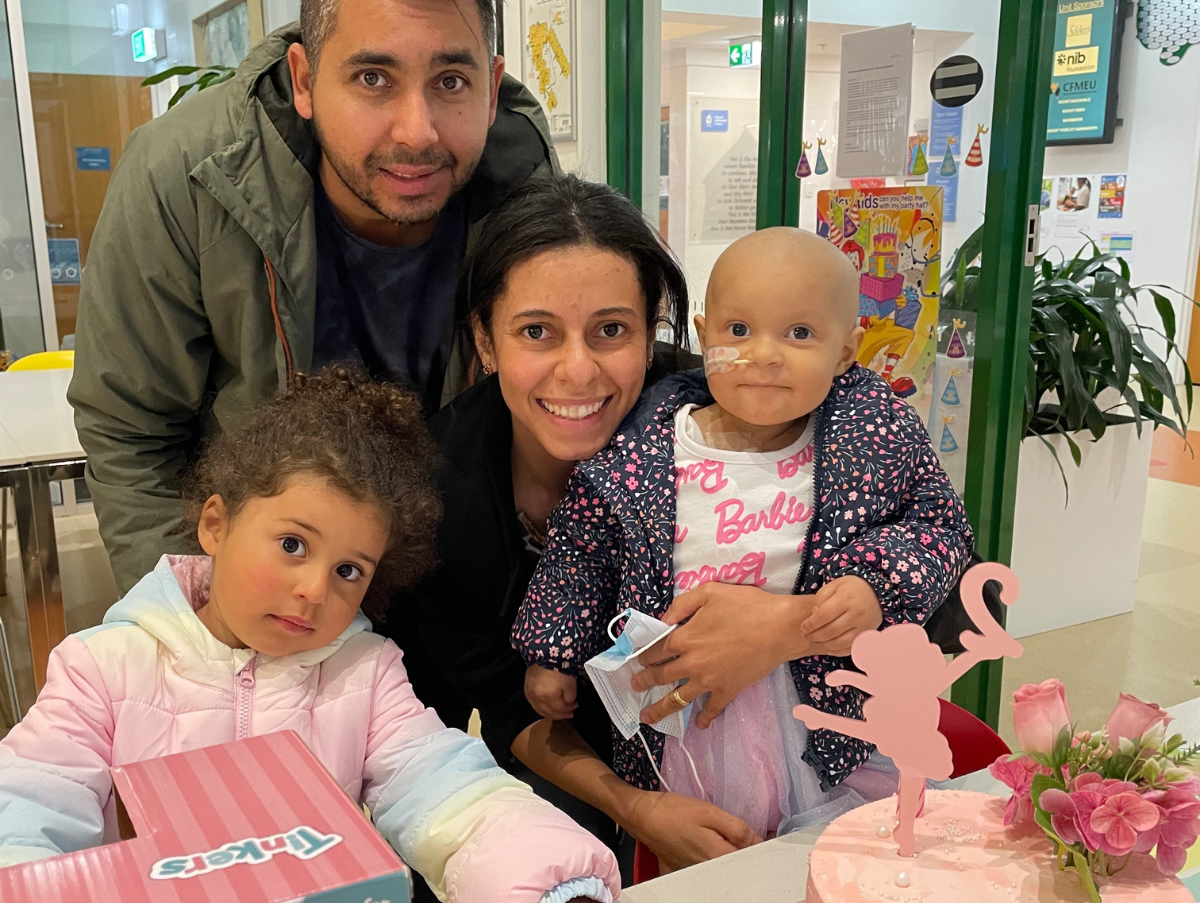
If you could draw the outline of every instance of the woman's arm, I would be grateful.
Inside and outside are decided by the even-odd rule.
[[[587,744],[570,723],[544,720],[530,726],[518,736],[512,747],[513,754],[534,772],[604,813],[654,852],[665,868],[673,870],[706,861],[762,841],[743,821],[710,804],[678,794],[646,791],[631,786],[616,775]]]
[[[599,493],[577,470],[570,477],[565,496],[549,517],[546,547],[533,574],[512,629],[512,643],[526,663],[575,676],[581,674],[585,662],[611,644],[606,627],[615,614],[621,585],[623,528]]]

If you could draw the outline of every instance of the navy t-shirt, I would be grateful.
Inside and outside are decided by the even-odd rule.
[[[379,246],[353,234],[341,222],[318,181],[315,190],[317,273],[313,368],[340,363],[363,367],[377,378],[408,385],[423,397],[427,412],[437,411],[449,353],[449,335],[454,312],[456,287],[466,248],[467,224],[462,199],[455,195],[444,209],[435,233],[420,245],[396,247]]]

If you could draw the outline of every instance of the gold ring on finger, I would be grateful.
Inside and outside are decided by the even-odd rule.
[[[670,695],[670,698],[681,710],[687,707],[689,703],[683,699],[677,687]]]

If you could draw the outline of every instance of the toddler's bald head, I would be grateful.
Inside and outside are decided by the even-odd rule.
[[[806,303],[818,306],[844,326],[847,333],[857,326],[859,306],[859,276],[850,260],[828,241],[813,233],[790,227],[775,227],[757,231],[734,241],[719,258],[711,274],[706,295],[706,316],[711,320],[720,308],[722,299],[733,295],[757,294],[767,304],[789,295],[801,297]]]

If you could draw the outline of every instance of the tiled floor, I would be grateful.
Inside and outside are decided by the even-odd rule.
[[[1067,686],[1073,720],[1087,727],[1101,726],[1121,691],[1168,706],[1200,695],[1192,680],[1200,677],[1200,487],[1151,478],[1148,493],[1136,603],[1132,613],[1025,638],[1025,656],[1005,663],[1002,700],[1007,701],[1019,685],[1058,676]],[[1000,733],[1012,744],[1011,719],[1002,715]]]

